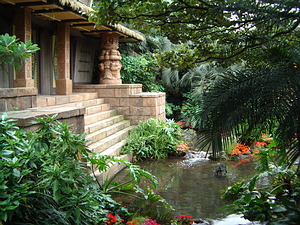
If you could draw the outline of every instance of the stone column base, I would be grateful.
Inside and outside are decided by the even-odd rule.
[[[100,84],[122,84],[122,80],[120,79],[100,79]]]
[[[17,79],[15,80],[14,81],[14,87],[17,88],[19,87],[32,88],[34,87],[34,80],[32,79]]]
[[[72,80],[68,79],[69,80],[63,79],[60,79],[56,80],[56,94],[59,95],[71,95],[72,93]]]

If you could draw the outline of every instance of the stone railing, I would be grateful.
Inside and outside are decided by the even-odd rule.
[[[116,85],[102,84],[96,85],[75,85],[74,90],[76,92],[97,92],[99,97],[100,98],[104,98],[106,102],[110,104],[112,108],[117,110],[121,114],[132,122],[130,123],[134,125],[141,121],[145,121],[151,118],[157,118],[163,120],[165,119],[165,93],[161,92],[156,93],[152,92],[142,93],[142,84],[124,84]]]

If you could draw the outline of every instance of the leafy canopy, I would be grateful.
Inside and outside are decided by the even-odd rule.
[[[101,24],[106,23],[124,23],[143,32],[151,32],[151,28],[154,28],[163,35],[167,37],[174,43],[182,44],[192,40],[192,42],[163,54],[163,64],[172,67],[176,67],[176,61],[180,60],[195,63],[210,60],[237,59],[234,57],[245,53],[248,49],[259,48],[264,48],[271,43],[278,42],[286,42],[292,45],[296,44],[299,37],[300,11],[300,2],[297,0],[261,0],[257,1],[247,0],[156,0],[147,1],[135,0],[130,1],[118,0],[96,0],[94,3],[96,11],[93,20]]]

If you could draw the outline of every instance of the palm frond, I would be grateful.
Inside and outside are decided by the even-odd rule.
[[[224,73],[223,75],[219,76],[217,80],[209,85],[206,91],[194,91],[194,98],[199,100],[199,104],[203,105],[203,111],[195,123],[198,125],[198,130],[211,130],[213,135],[201,137],[200,140],[204,142],[203,137],[207,138],[206,142],[215,140],[219,141],[217,137],[224,133],[229,133],[232,135],[244,137],[251,134],[256,131],[267,129],[274,131],[277,137],[290,143],[293,137],[299,133],[298,130],[300,110],[299,99],[300,88],[299,81],[299,71],[294,69],[290,65],[280,64],[273,68],[246,69],[242,69]],[[290,158],[293,163],[299,155],[299,149],[295,151],[295,148],[291,148],[292,154]],[[220,150],[213,147],[212,152]]]

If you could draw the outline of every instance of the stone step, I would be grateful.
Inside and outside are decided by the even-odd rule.
[[[97,99],[98,97],[98,93],[75,93],[77,94],[67,95],[38,95],[37,98],[37,107],[45,107],[59,105],[77,102],[80,102],[88,100]]]
[[[106,119],[104,119],[95,123],[90,124],[85,126],[85,130],[83,131],[87,134],[90,134],[96,131],[112,125],[112,124],[117,123],[125,119],[123,115],[115,115],[117,116],[113,116]]]
[[[110,105],[108,104],[98,104],[100,105],[95,105],[87,107],[86,107],[85,111],[85,115],[90,115],[95,114],[101,112],[110,110]]]
[[[104,99],[102,99],[98,98],[100,99],[95,99],[87,100],[80,102],[69,103],[58,105],[49,106],[41,107],[36,107],[31,109],[35,109],[44,108],[58,109],[63,107],[68,108],[85,108],[85,111],[91,111],[89,108],[92,108],[92,112],[97,110],[93,109],[94,107],[98,109],[100,113],[101,109],[103,111],[109,109],[110,109],[110,105],[105,103],[104,104]]]
[[[95,143],[88,145],[88,148],[92,151],[98,153],[100,153],[104,151],[110,147],[114,145],[122,140],[126,139],[127,136],[134,127],[133,126],[129,126],[124,129],[113,134]]]
[[[100,121],[104,119],[106,119],[113,116],[116,116],[117,114],[116,110],[109,110],[107,111],[101,112],[90,115],[85,116],[84,118],[85,126],[88,125],[99,122]]]
[[[89,140],[89,144],[91,144],[100,141],[105,138],[116,133],[121,130],[126,128],[130,126],[130,121],[126,120],[124,120],[122,121],[117,123],[99,130],[90,134],[89,133],[86,137],[87,140]]]
[[[98,98],[96,99],[92,99],[81,101],[82,102],[69,103],[67,104],[73,105],[79,107],[91,107],[97,105],[104,104],[104,99]]]
[[[122,148],[126,143],[126,142],[125,138],[124,140],[122,140],[116,144],[112,146],[100,153],[102,155],[118,156],[120,156],[120,152]]]

